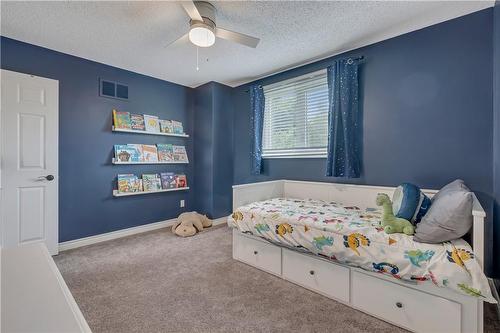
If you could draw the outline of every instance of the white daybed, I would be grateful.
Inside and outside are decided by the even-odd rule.
[[[483,301],[443,288],[437,287],[430,282],[426,282],[416,285],[406,283],[390,277],[331,261],[312,254],[302,253],[273,244],[259,237],[242,233],[236,227],[233,231],[233,258],[311,290],[396,325],[417,332],[472,332],[477,333],[483,331]],[[378,193],[385,193],[391,196],[395,188],[371,186],[283,180],[271,181],[233,186],[233,209],[258,201],[276,198],[310,199],[340,202],[362,208],[372,207],[374,199]],[[478,200],[474,196],[472,245],[476,259],[482,269],[484,254],[484,220],[486,215]],[[423,190],[429,197],[433,196],[437,191]]]

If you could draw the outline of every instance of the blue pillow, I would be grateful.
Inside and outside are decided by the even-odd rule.
[[[393,200],[393,212],[396,217],[403,218],[415,224],[419,222],[428,210],[431,204],[431,200],[422,192],[418,186],[408,183],[403,183],[397,187],[393,195],[392,202]]]

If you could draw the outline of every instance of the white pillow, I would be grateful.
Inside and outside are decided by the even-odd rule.
[[[472,214],[473,196],[471,192],[462,180],[456,180],[441,189],[432,199],[432,204],[429,210],[417,226],[415,231],[414,240],[418,242],[429,243],[440,243],[457,239],[463,236],[470,230],[473,220]]]

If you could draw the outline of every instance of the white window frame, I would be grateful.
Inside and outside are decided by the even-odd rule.
[[[272,152],[265,152],[263,148],[262,158],[265,159],[292,158],[318,158],[327,159],[327,146],[319,148],[292,149],[275,150]],[[326,75],[327,71],[326,69],[322,69],[317,71],[285,80],[272,84],[264,86],[264,91],[267,87],[267,89],[272,88],[291,83],[295,81],[300,81],[307,78],[310,78],[321,75]],[[262,142],[264,139],[262,137]]]

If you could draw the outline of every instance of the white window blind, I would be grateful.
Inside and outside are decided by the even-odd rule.
[[[328,132],[327,128],[328,118],[328,90],[326,69],[303,76],[264,87],[265,105],[263,136],[263,157],[326,157],[326,152]]]

